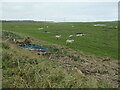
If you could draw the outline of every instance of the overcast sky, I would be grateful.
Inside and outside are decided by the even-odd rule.
[[[5,20],[39,20],[43,20],[60,21],[73,21],[77,22],[88,21],[110,21],[117,20],[118,18],[118,2],[2,2],[2,19]]]

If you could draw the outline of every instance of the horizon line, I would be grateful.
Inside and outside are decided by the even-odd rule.
[[[109,22],[120,21],[120,20],[107,20],[103,21],[105,20],[95,21],[60,21],[48,20],[33,20],[29,19],[19,20],[15,19],[17,20],[0,20],[1,21],[7,21],[5,22],[9,21],[7,22],[12,21],[10,22],[14,21],[12,22],[16,21],[20,22],[21,21],[25,21],[28,22],[26,21],[35,22]]]

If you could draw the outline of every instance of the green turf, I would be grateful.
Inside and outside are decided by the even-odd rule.
[[[3,22],[2,25],[3,30],[7,30],[16,32],[21,33],[27,35],[29,35],[38,39],[45,41],[49,43],[56,43],[54,44],[64,45],[69,47],[79,52],[82,52],[87,54],[99,56],[106,57],[110,57],[113,59],[117,59],[117,55],[118,47],[117,48],[118,42],[118,29],[113,28],[111,29],[107,27],[110,26],[117,26],[117,22],[108,22],[86,23],[42,23],[24,22]],[[77,33],[85,33],[86,35],[81,37],[77,37],[69,38],[69,35],[74,35]],[[64,42],[68,39],[74,39],[75,41],[74,43],[70,45],[66,45],[66,42]],[[56,34],[60,34],[62,35],[61,39],[57,40],[55,37]],[[97,24],[99,24],[100,23],[108,25],[106,26],[98,26],[96,27],[92,25]],[[37,29],[41,27],[45,29],[39,30]],[[52,32],[50,33],[46,33],[45,31]],[[73,24],[76,27],[72,27]],[[48,28],[45,26],[49,26]]]

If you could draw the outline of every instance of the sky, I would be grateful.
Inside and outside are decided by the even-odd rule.
[[[119,2],[119,0],[0,0],[0,2]]]
[[[4,2],[1,2],[0,8],[1,8],[0,12],[1,14],[0,18],[3,20],[34,20],[41,21],[46,20],[46,21],[67,22],[85,22],[102,21],[111,21],[118,20],[118,0],[98,0],[91,0],[91,2],[90,2],[87,0],[85,0],[83,3],[83,0],[79,1],[77,0],[71,1],[73,0],[68,0],[65,2],[61,0],[62,1],[56,0],[58,1],[50,0],[51,1],[46,0],[39,2],[41,1],[30,0],[25,2],[21,0],[22,1],[16,0],[17,1],[13,0],[9,1],[10,0],[4,0]],[[104,1],[108,1],[109,2],[104,2]]]

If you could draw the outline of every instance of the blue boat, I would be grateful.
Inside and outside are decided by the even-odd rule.
[[[48,50],[48,48],[44,48],[39,46],[24,46],[20,48],[31,50]]]

